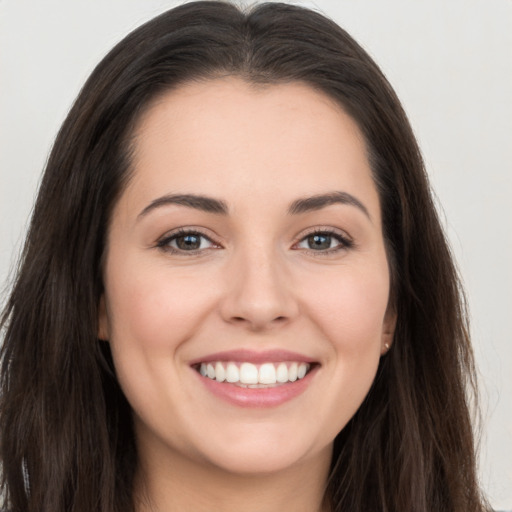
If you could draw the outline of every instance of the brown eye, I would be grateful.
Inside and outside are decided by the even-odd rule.
[[[189,252],[191,253],[208,249],[215,247],[214,242],[204,235],[198,232],[183,232],[179,232],[165,237],[158,242],[157,246],[164,250],[177,253],[184,253]]]
[[[348,249],[353,246],[353,242],[349,239],[344,237],[338,233],[328,231],[324,232],[314,232],[306,236],[297,244],[296,248],[322,253],[322,252],[326,253],[335,252],[339,250]]]
[[[323,234],[315,234],[309,236],[306,238],[307,244],[309,249],[318,250],[324,250],[332,248],[332,242],[333,240],[331,236]]]
[[[188,250],[197,250],[201,248],[201,241],[202,237],[200,235],[192,234],[184,235],[175,238],[175,242],[178,249],[187,251]]]

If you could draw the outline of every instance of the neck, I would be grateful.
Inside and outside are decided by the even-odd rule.
[[[196,512],[229,512],[241,510],[245,512],[281,512],[285,510],[293,510],[297,512],[328,512],[323,500],[332,450],[329,446],[323,454],[280,471],[261,474],[235,474],[214,466],[205,462],[192,461],[174,453],[171,460],[154,464],[155,461],[142,461],[136,482],[135,491],[137,512],[174,512],[192,509]]]

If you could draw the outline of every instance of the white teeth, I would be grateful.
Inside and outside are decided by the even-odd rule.
[[[198,369],[200,374],[205,377],[221,382],[235,383],[244,387],[255,388],[283,384],[289,382],[294,382],[305,377],[310,367],[309,363],[297,362],[265,363],[257,365],[247,362],[238,363],[230,362],[212,362],[206,363],[201,363]]]
[[[240,378],[239,370],[237,366],[233,363],[228,363],[226,371],[226,381],[230,383],[232,383],[239,382]]]
[[[272,363],[266,363],[260,366],[258,377],[258,382],[261,384],[276,384],[276,369]]]
[[[297,381],[297,370],[298,366],[297,363],[292,363],[289,368],[288,371],[288,377],[289,381],[294,382],[296,379]]]
[[[219,362],[217,362],[215,366],[215,379],[220,382],[222,382],[227,379],[226,378],[226,373],[223,365]]]
[[[250,363],[242,363],[240,367],[240,382],[244,384],[258,384],[258,370],[256,366]]]
[[[285,363],[280,363],[277,368],[276,375],[276,380],[281,383],[288,382],[288,369]]]

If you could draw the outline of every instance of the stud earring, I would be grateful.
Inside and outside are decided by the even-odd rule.
[[[384,346],[386,353],[390,348],[390,347],[389,343],[385,343]]]

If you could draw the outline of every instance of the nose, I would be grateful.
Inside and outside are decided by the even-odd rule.
[[[252,331],[262,331],[274,328],[291,322],[299,313],[299,306],[293,290],[293,281],[283,258],[269,248],[254,249],[236,255],[230,263],[226,278],[226,289],[221,306],[221,314],[225,322],[242,326]]]

